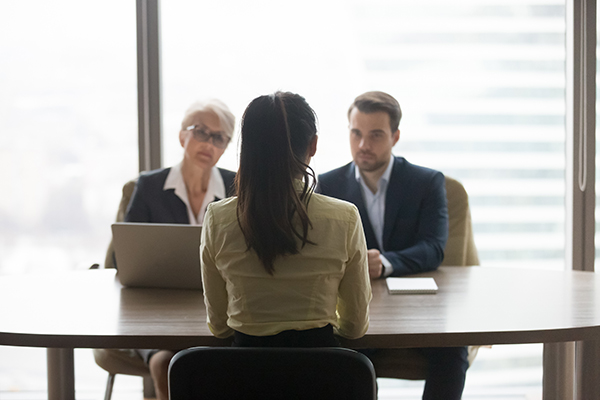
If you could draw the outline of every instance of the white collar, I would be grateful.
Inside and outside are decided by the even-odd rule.
[[[163,188],[164,191],[174,189],[174,193],[183,201],[187,208],[190,224],[196,225],[197,224],[202,225],[204,218],[204,213],[209,203],[218,199],[224,199],[226,195],[225,185],[222,176],[217,167],[212,166],[211,175],[202,207],[197,218],[192,211],[190,205],[186,187],[181,170],[182,162],[171,167]]]
[[[163,186],[163,190],[175,189],[175,194],[180,194],[177,192],[183,190],[187,199],[187,192],[181,169],[182,162],[172,166]],[[212,167],[211,172],[211,177],[209,181],[209,185],[207,189],[207,193],[212,192],[215,198],[224,199],[226,196],[225,187],[223,179],[217,167]]]

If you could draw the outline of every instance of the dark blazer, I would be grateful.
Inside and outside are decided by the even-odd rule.
[[[186,224],[190,223],[185,203],[174,193],[174,189],[163,190],[164,184],[171,168],[164,168],[151,171],[141,174],[138,180],[126,213],[125,222],[167,223]],[[219,168],[222,177],[225,185],[227,198],[234,194],[234,172]]]
[[[378,244],[366,210],[361,187],[355,177],[355,165],[352,163],[318,176],[317,192],[354,203],[360,212],[368,249],[378,249],[393,265],[393,277],[433,270],[437,269],[443,259],[444,250],[448,236],[448,215],[444,176],[440,172],[411,164],[402,157],[394,157],[392,170],[386,194],[383,239],[383,249]]]

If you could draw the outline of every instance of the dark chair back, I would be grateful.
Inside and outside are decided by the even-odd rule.
[[[376,399],[376,381],[374,369],[368,358],[362,354],[352,350],[340,348],[237,348],[196,347],[178,352],[172,360],[169,369],[169,384],[170,400],[256,399],[267,400],[275,399],[342,400],[365,400]]]

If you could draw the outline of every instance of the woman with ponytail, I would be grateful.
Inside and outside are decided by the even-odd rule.
[[[205,301],[209,326],[214,335],[220,338],[234,336],[234,346],[262,347],[326,347],[339,345],[334,334],[353,339],[364,335],[368,327],[368,305],[371,298],[371,289],[368,274],[367,251],[360,217],[355,205],[314,193],[315,175],[308,165],[317,148],[316,115],[302,96],[296,94],[278,92],[271,95],[258,97],[249,104],[242,119],[240,167],[236,177],[237,196],[210,205],[206,212],[200,248]]]

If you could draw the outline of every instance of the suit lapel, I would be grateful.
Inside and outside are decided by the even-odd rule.
[[[376,248],[380,249],[374,233],[363,198],[361,186],[357,181],[355,175],[355,168],[354,164],[351,164],[346,179],[348,183],[346,198],[358,208],[360,214],[368,249]]]
[[[182,224],[188,224],[190,223],[186,207],[184,202],[175,194],[173,189],[170,189],[164,192],[166,199],[168,209],[172,210],[173,219],[175,223]]]
[[[234,182],[235,174],[225,170],[219,169],[219,171],[222,177],[224,183],[225,189],[225,197],[235,196],[235,186]],[[216,200],[220,200],[222,199],[218,199]]]
[[[394,164],[392,170],[386,193],[384,223],[383,236],[382,238],[384,249],[390,237],[402,205],[404,194],[401,187],[407,187],[403,183],[405,178],[403,174],[403,164],[400,159],[393,157]]]

